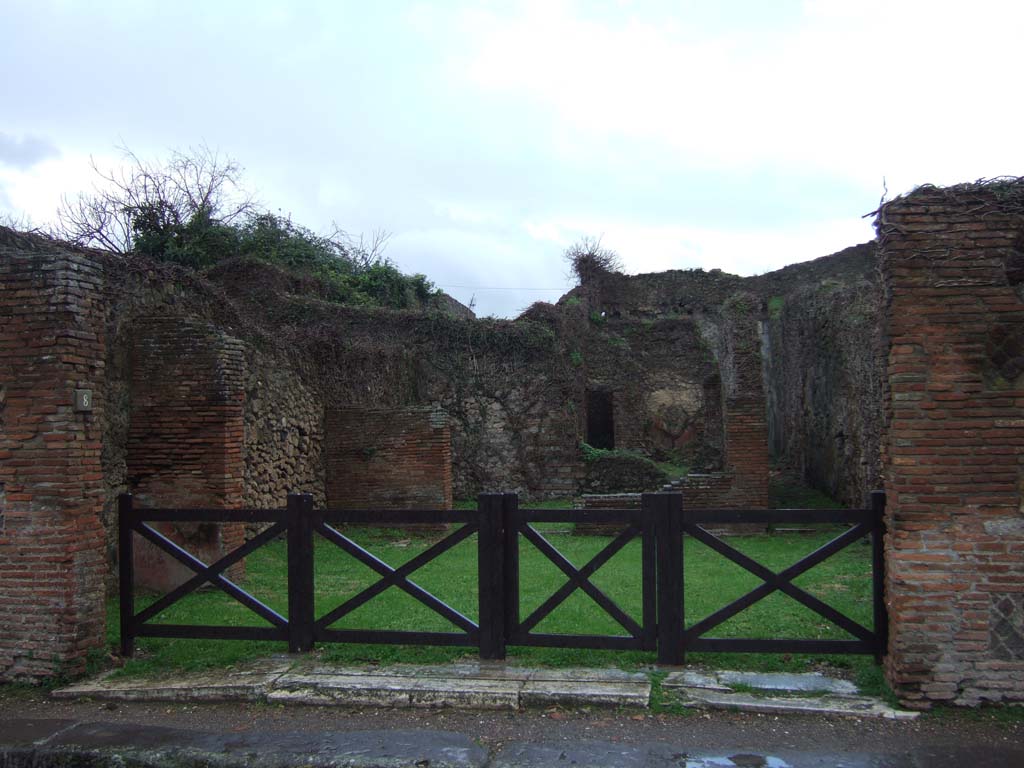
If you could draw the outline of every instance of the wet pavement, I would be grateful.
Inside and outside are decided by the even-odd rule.
[[[45,702],[35,699],[22,703],[0,700],[0,768],[131,766],[135,768],[199,768],[203,766],[271,768],[338,766],[348,768],[512,768],[629,768],[633,766],[688,768],[805,768],[811,766],[844,766],[848,768],[925,768],[966,765],[975,768],[1019,768],[1024,765],[1024,730],[1019,723],[927,724],[797,717],[787,718],[719,713],[682,717],[552,710],[524,713],[410,712],[309,707],[286,709],[251,705],[209,704],[184,707],[82,703],[52,707],[57,718],[30,716],[46,710]]]
[[[0,686],[0,768],[106,768],[189,768],[251,766],[258,768],[445,768],[620,768],[800,768],[831,765],[852,768],[925,768],[966,765],[975,768],[1024,768],[1024,720],[969,712],[913,718],[882,714],[877,699],[862,707],[852,683],[815,674],[782,675],[679,669],[660,682],[661,703],[650,709],[651,676],[614,670],[533,670],[488,663],[338,669],[278,656],[227,670],[162,680],[106,677],[52,692]],[[842,701],[846,709],[829,714],[827,702]],[[744,711],[747,698],[760,709]]]

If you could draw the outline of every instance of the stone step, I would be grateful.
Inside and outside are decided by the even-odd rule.
[[[558,705],[575,706],[647,707],[650,695],[650,683],[646,675],[625,673],[618,670],[546,669],[530,669],[495,663],[480,662],[452,665],[428,666],[393,666],[377,669],[340,669],[328,666],[289,673],[279,678],[267,697],[268,702],[353,706],[409,707],[441,707],[514,710],[525,707]]]
[[[848,681],[827,677],[817,673],[760,673],[721,671],[704,673],[691,670],[684,670],[668,675],[662,683],[663,690],[685,707],[753,712],[767,714],[808,713],[854,717],[872,717],[904,720],[916,718],[919,713],[894,709],[878,698],[860,696],[855,685]]]
[[[396,665],[385,667],[340,667],[299,662],[266,661],[241,668],[181,676],[170,680],[124,679],[109,675],[54,691],[55,698],[85,698],[121,701],[254,701],[287,704],[404,708],[448,707],[453,708],[514,710],[527,707],[560,705],[568,706],[648,707],[651,688],[647,675],[611,669],[534,669],[512,666],[499,662],[472,662],[436,666]]]

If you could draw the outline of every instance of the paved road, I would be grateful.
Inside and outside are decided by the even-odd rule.
[[[39,751],[96,750],[136,757],[141,765],[176,766],[187,756],[193,765],[213,762],[220,766],[344,765],[351,768],[404,766],[470,768],[521,766],[532,768],[667,766],[698,768],[709,766],[781,767],[828,766],[914,768],[963,765],[975,768],[1024,767],[1024,722],[966,714],[953,717],[927,717],[911,723],[798,716],[775,717],[718,712],[683,716],[553,710],[506,713],[458,711],[358,710],[250,705],[180,705],[72,703],[52,702],[39,693],[8,689],[0,699],[0,767],[43,766],[37,759]]]

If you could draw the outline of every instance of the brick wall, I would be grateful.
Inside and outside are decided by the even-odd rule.
[[[764,400],[757,398],[731,398],[726,400],[724,411],[724,421],[726,453],[726,471],[732,475],[731,491],[727,498],[727,504],[741,507],[758,508],[768,508],[768,490],[769,456],[767,446],[767,431]]]
[[[711,508],[732,506],[730,500],[733,484],[733,476],[728,473],[708,473],[706,474],[690,474],[669,486],[664,490],[679,490],[683,495],[683,502],[685,507],[701,508]]]
[[[452,475],[451,430],[447,416],[438,409],[423,407],[402,409],[331,409],[325,414],[325,484],[328,507],[340,509],[402,508],[447,509],[452,508]]]
[[[642,505],[642,493],[618,493],[616,494],[584,494],[573,500],[573,508],[583,510],[632,509],[640,509]],[[624,526],[617,523],[578,522],[573,525],[573,535],[590,536],[615,536],[622,532]]]
[[[767,422],[761,349],[760,305],[756,295],[739,292],[724,303],[722,309],[723,322],[719,356],[723,387],[723,423],[725,438],[725,471],[733,476],[731,489],[725,503],[739,507],[767,508],[769,459]]]
[[[903,702],[924,708],[934,702],[1024,701],[1024,521],[1021,490],[1024,435],[1024,304],[1021,300],[1021,281],[1024,276],[1024,185],[1017,184],[969,185],[946,189],[927,187],[884,205],[878,217],[888,345],[884,481],[889,500],[887,596],[892,630],[886,672]]]
[[[83,672],[87,653],[102,646],[105,629],[103,574],[105,569],[101,507],[100,426],[104,407],[104,344],[102,307],[98,299],[103,276],[87,255],[61,250],[45,240],[20,236],[0,227],[0,680],[36,680],[61,673],[72,675]],[[92,389],[92,413],[74,412],[74,389]]]
[[[177,317],[141,318],[135,324],[131,354],[131,408],[126,465],[128,477],[138,507],[226,508],[242,506],[244,467],[243,456],[245,383],[244,345],[207,324]],[[243,525],[175,524],[163,529],[201,559],[209,562],[241,543],[244,532]],[[138,583],[157,589],[170,589],[193,573],[140,539],[136,551]]]

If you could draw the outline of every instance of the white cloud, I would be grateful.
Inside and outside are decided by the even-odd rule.
[[[773,270],[791,263],[805,261],[836,252],[850,246],[873,239],[874,233],[870,221],[853,218],[819,222],[797,227],[737,231],[686,225],[640,225],[628,220],[599,220],[579,219],[528,224],[528,231],[551,234],[550,239],[562,247],[585,236],[600,236],[602,246],[615,251],[621,258],[626,272],[631,274],[690,268],[719,269],[733,274],[751,275]]]
[[[464,304],[473,304],[478,316],[514,317],[535,301],[554,301],[571,288],[560,248],[537,242],[528,237],[497,235],[486,232],[473,233],[457,228],[439,228],[401,233],[390,240],[388,254],[404,271],[425,273],[436,284]]]
[[[122,3],[106,0],[85,4],[40,0],[7,9],[0,67],[20,75],[0,81],[5,133],[15,137],[44,136],[65,154],[30,167],[0,166],[0,191],[7,207],[49,222],[62,196],[90,187],[89,153],[106,153],[122,142],[147,158],[205,142],[238,159],[263,203],[316,230],[338,225],[353,232],[392,231],[389,254],[408,270],[423,272],[437,283],[503,289],[477,293],[483,313],[510,314],[557,291],[527,295],[513,288],[568,288],[561,252],[581,236],[599,236],[622,255],[630,272],[699,266],[747,274],[826,254],[871,237],[870,224],[859,217],[876,205],[885,177],[891,196],[924,182],[946,184],[1003,174],[1024,175],[1018,54],[1024,4],[978,0],[969,4],[932,0],[826,0],[708,3],[701,0],[476,2],[312,3],[298,10],[237,2]],[[34,42],[45,38],[61,58],[37,57]]]
[[[459,68],[481,91],[501,93],[555,114],[566,137],[563,150],[615,136],[651,140],[696,167],[723,169],[794,166],[827,170],[865,184],[876,184],[885,175],[900,190],[934,178],[944,181],[1024,171],[1024,155],[1015,139],[1024,111],[1012,73],[1019,70],[1019,35],[1024,26],[1024,5],[999,2],[818,2],[806,2],[803,13],[758,31],[745,25],[739,8],[733,25],[694,35],[687,22],[688,5],[671,23],[654,15],[611,20],[587,15],[585,3],[524,3],[512,15],[475,9],[463,14],[463,36],[476,42]]]
[[[22,170],[27,170],[40,161],[57,156],[59,152],[55,146],[46,139],[36,136],[25,136],[17,137],[0,131],[0,164]]]
[[[52,222],[60,205],[62,196],[74,197],[77,192],[90,189],[97,178],[90,166],[90,157],[77,152],[64,152],[60,156],[41,161],[29,169],[16,169],[0,166],[0,183],[6,191],[9,206],[12,210],[25,213],[35,222]],[[97,156],[96,160],[101,168],[115,167],[121,159],[113,156]]]

